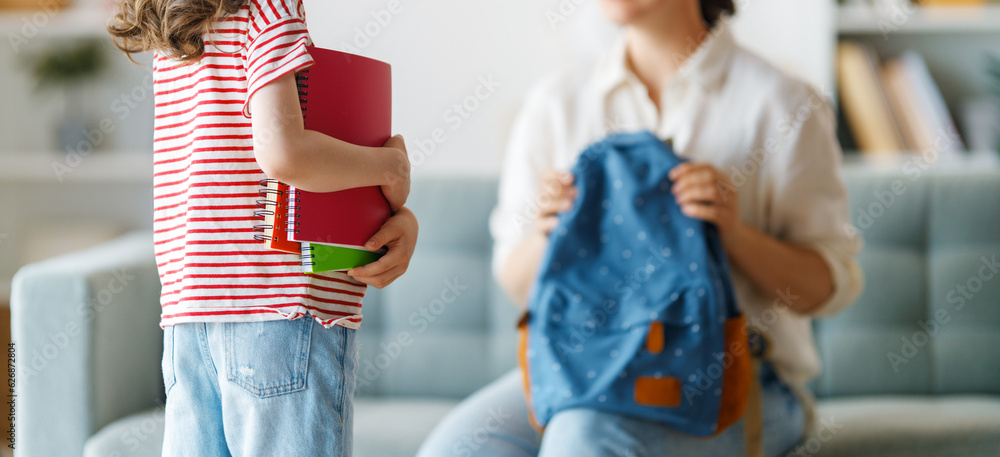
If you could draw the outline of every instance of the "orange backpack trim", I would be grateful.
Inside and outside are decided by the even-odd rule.
[[[534,412],[531,393],[531,385],[527,353],[528,349],[529,334],[527,322],[530,314],[525,310],[518,322],[518,362],[522,372],[523,388],[527,405],[529,421],[532,427],[541,433],[545,429],[538,422]]]
[[[658,354],[662,352],[665,345],[665,341],[663,325],[660,321],[655,321],[650,324],[650,328],[647,334],[646,347],[649,352],[653,354]]]
[[[647,377],[637,377],[634,389],[634,398],[637,404],[654,407],[675,407],[680,406],[682,395],[682,385],[680,380],[675,377]]]
[[[729,365],[724,367],[720,405],[716,435],[744,417],[754,378],[752,361],[749,346],[745,319],[742,315],[727,320],[725,324],[726,359],[730,360]]]

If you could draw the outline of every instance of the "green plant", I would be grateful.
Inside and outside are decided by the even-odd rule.
[[[105,67],[105,57],[102,41],[95,39],[89,39],[72,44],[55,46],[39,54],[29,58],[28,64],[38,89],[72,85],[98,76]]]

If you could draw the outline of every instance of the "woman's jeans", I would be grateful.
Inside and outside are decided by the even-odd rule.
[[[668,429],[656,423],[588,409],[573,409],[558,413],[548,424],[542,437],[530,426],[520,370],[515,370],[466,399],[442,421],[421,448],[418,457],[536,457],[626,457],[744,456],[744,433],[742,420],[714,438],[698,438]],[[797,444],[803,435],[805,418],[803,410],[792,391],[780,381],[768,365],[763,363],[761,375],[765,457],[783,456]]]

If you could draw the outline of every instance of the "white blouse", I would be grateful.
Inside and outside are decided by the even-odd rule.
[[[710,163],[730,176],[738,192],[742,221],[786,242],[815,249],[827,262],[833,275],[836,290],[816,315],[833,315],[854,302],[864,284],[856,258],[862,243],[850,228],[846,194],[839,172],[841,150],[835,136],[835,117],[826,99],[806,84],[788,76],[737,44],[727,26],[719,25],[663,89],[660,114],[642,84],[627,67],[624,36],[595,66],[564,72],[545,79],[529,94],[510,138],[500,183],[499,202],[491,217],[490,226],[495,242],[493,267],[495,275],[532,226],[541,179],[547,171],[571,169],[580,153],[590,144],[613,132],[648,130],[665,139],[670,138],[679,155],[693,161]],[[797,314],[770,294],[760,292],[740,270],[732,271],[738,302],[750,323],[768,334],[773,344],[773,363],[780,377],[801,393],[806,382],[819,374],[821,364],[813,340],[810,317]],[[782,291],[782,296],[794,295],[796,291]]]

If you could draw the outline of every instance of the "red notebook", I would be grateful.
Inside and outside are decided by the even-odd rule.
[[[391,66],[386,63],[358,56],[316,47],[307,48],[316,64],[298,74],[305,127],[352,144],[373,147],[380,147],[391,137]],[[378,187],[364,187],[329,193],[314,193],[292,188],[292,195],[289,206],[290,240],[361,248],[392,214],[388,203]]]

